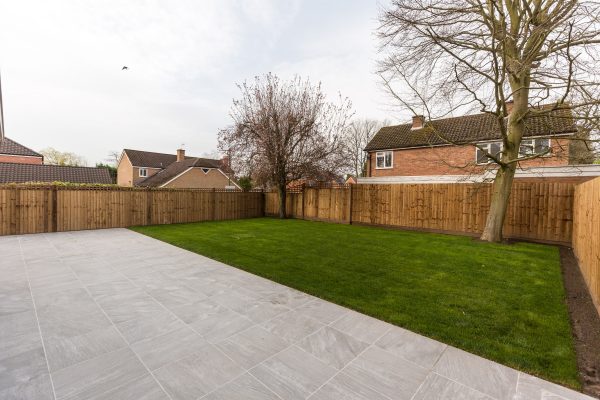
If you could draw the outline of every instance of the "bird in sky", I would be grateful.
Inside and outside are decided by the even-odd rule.
[[[130,68],[126,66],[124,66],[123,65],[122,70],[127,70]]]

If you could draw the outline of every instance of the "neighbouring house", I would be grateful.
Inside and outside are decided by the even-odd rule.
[[[121,186],[130,186],[176,188],[204,188],[227,189],[241,189],[231,176],[227,158],[220,160],[186,156],[184,149],[178,149],[176,154],[159,153],[128,149],[124,149],[117,168],[117,184]]]
[[[467,176],[490,175],[491,161],[482,150],[472,144],[476,143],[492,154],[499,154],[502,149],[500,128],[496,116],[486,113],[456,117],[427,121],[421,116],[415,116],[411,123],[381,128],[364,150],[368,152],[367,171],[367,178],[359,178],[360,183],[424,181],[452,181]],[[580,176],[600,176],[600,169],[590,166],[569,166],[570,137],[578,131],[570,109],[560,109],[528,118],[528,128],[521,144],[521,154],[526,155],[548,153],[543,156],[520,162],[517,177],[524,176],[522,171],[531,171],[530,177],[543,177],[545,170],[563,177]]]
[[[36,164],[10,163],[0,163],[0,184],[13,183],[48,183],[59,182],[83,184],[113,184],[109,171],[105,168],[64,166]]]
[[[0,184],[13,183],[44,183],[61,182],[85,184],[111,184],[112,180],[107,169],[103,168],[76,167],[66,166],[47,165],[43,164],[43,156],[36,152],[6,137],[0,137]]]
[[[7,137],[0,137],[0,163],[38,164],[37,165],[43,164],[43,155],[42,155],[27,147],[26,147]]]
[[[346,178],[345,183],[346,185],[350,185],[358,183],[357,182],[357,178],[354,176],[350,175]]]

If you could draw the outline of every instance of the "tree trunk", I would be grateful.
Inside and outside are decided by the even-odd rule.
[[[287,198],[286,185],[284,184],[278,186],[279,196],[279,218],[284,219],[286,218],[286,196]]]
[[[503,240],[502,231],[511,192],[512,184],[515,172],[514,163],[507,167],[500,167],[497,172],[493,185],[491,202],[485,228],[481,236],[481,240],[492,242],[500,242]]]
[[[513,180],[517,166],[516,160],[519,158],[519,152],[521,141],[526,129],[524,118],[528,111],[528,95],[529,75],[527,74],[519,81],[511,77],[511,87],[513,91],[514,104],[508,116],[507,134],[503,142],[503,149],[501,157],[503,164],[499,165],[493,185],[491,203],[484,230],[480,239],[491,242],[501,242],[503,238],[502,233],[503,227],[512,187]]]

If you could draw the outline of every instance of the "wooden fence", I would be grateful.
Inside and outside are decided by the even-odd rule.
[[[125,227],[137,225],[165,224],[217,220],[247,218],[263,216],[264,201],[262,192],[240,192],[205,190],[151,189],[107,187],[34,186],[16,185],[12,186],[0,186],[0,235],[34,233],[91,229]]]
[[[595,179],[578,185],[575,192],[574,221],[574,225],[572,242],[574,250],[579,262],[579,266],[586,282],[597,309],[600,314],[600,178]]]
[[[287,193],[287,212],[290,217],[345,223],[358,223],[477,235],[483,231],[489,207],[491,192],[491,184],[427,184],[371,185],[361,184],[343,188],[305,188],[302,193]],[[572,218],[574,183],[514,183],[504,230],[506,237],[570,244],[573,226]],[[265,211],[266,215],[276,215],[279,210],[279,197],[277,193],[266,193]]]
[[[0,235],[76,230],[245,218],[278,214],[278,197],[276,193],[214,191],[210,190],[152,189],[105,187],[34,186],[19,185],[15,186],[0,186]],[[489,206],[491,185],[475,184],[361,185],[342,188],[305,188],[302,193],[288,193],[288,215],[292,217],[344,223],[355,223],[390,226],[476,235],[482,231]],[[570,183],[540,183],[514,183],[504,234],[509,237],[566,243],[570,243],[573,229],[573,205],[574,185]]]

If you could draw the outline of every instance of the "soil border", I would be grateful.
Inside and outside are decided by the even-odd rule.
[[[578,262],[571,248],[564,246],[559,246],[560,259],[567,304],[569,313],[577,359],[579,373],[584,393],[600,399],[600,316],[595,306],[579,268]]]

